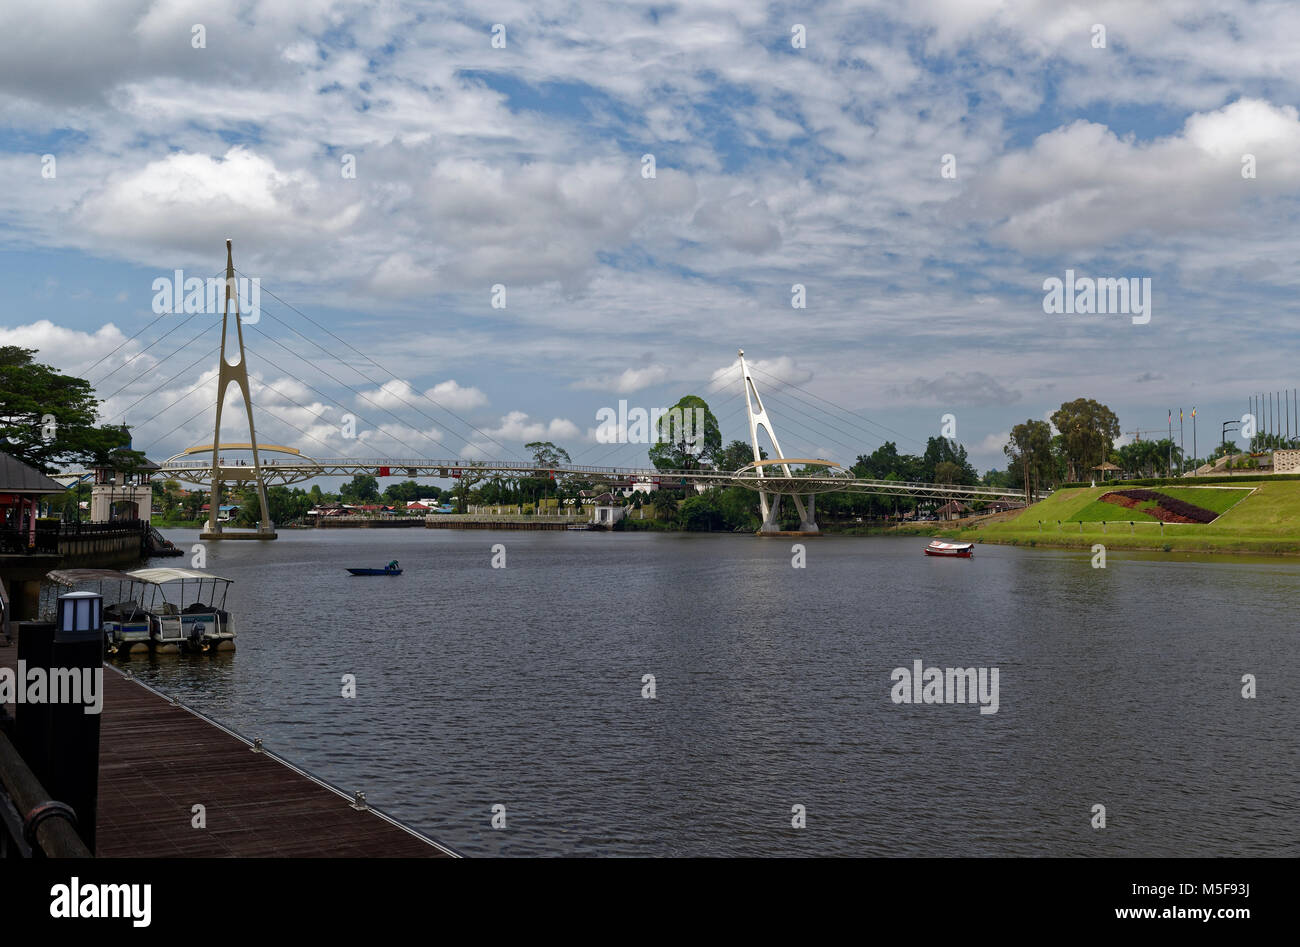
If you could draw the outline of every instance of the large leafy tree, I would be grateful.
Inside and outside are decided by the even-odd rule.
[[[679,496],[671,491],[662,489],[655,492],[651,504],[656,518],[672,523],[676,522],[679,510],[678,504]]]
[[[736,439],[719,449],[714,458],[715,467],[719,470],[733,472],[748,465],[754,461],[752,445],[745,441]],[[765,449],[760,446],[760,459],[767,459],[768,455]]]
[[[686,395],[657,422],[657,442],[649,449],[649,458],[656,469],[694,469],[714,460],[721,448],[721,436],[718,421],[702,398],[694,395]],[[704,429],[702,433],[698,430],[696,409],[703,409]],[[686,437],[688,426],[691,438]]]
[[[1085,479],[1092,467],[1101,463],[1111,454],[1114,440],[1120,433],[1119,419],[1109,408],[1092,399],[1081,398],[1063,404],[1051,417],[1051,422],[1060,433],[1067,466],[1067,478],[1073,480]]]
[[[396,483],[389,484],[385,489],[382,496],[385,502],[394,505],[403,505],[407,502],[423,498],[437,498],[441,492],[440,487],[423,485],[413,480],[407,480]]]
[[[907,481],[919,481],[926,480],[924,459],[914,455],[900,454],[895,443],[891,441],[886,441],[870,455],[860,455],[852,468],[854,475],[863,479],[889,479]]]
[[[484,466],[483,462],[471,461],[467,466],[459,469],[460,476],[455,479],[455,484],[449,493],[457,502],[457,511],[462,514],[466,512],[470,491],[479,483],[488,478],[488,474],[480,469]]]
[[[340,489],[340,497],[344,503],[357,504],[366,504],[375,503],[380,497],[377,478],[371,475],[358,474],[353,477],[351,481],[342,485]]]
[[[111,463],[121,467],[130,467],[144,455],[123,449],[131,438],[125,427],[97,424],[99,404],[88,381],[60,373],[52,367],[35,361],[36,350],[15,346],[0,346],[0,450],[46,473],[54,472],[61,466],[76,464],[89,465]]]
[[[536,441],[525,444],[525,448],[532,452],[534,462],[540,467],[551,468],[572,463],[569,453],[565,449],[547,441]]]
[[[532,453],[533,461],[540,469],[552,468],[573,463],[566,449],[548,441],[534,441],[526,444],[525,448]],[[520,494],[534,503],[538,497],[558,496],[562,491],[563,478],[556,476],[547,476],[519,478],[517,483]]]
[[[928,439],[925,453],[921,459],[922,463],[921,480],[928,482],[939,482],[965,484],[976,484],[979,477],[968,459],[966,450],[963,446],[945,438],[933,436]],[[945,475],[952,478],[945,480],[940,478],[938,473],[942,465],[950,465],[943,468]]]
[[[1054,467],[1050,426],[1045,421],[1030,419],[1014,427],[1010,430],[1010,439],[1003,449],[1009,460],[1008,472],[1014,481],[1023,485],[1027,501],[1031,500],[1035,487],[1052,479]]]

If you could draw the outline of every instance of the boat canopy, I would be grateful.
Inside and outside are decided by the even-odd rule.
[[[136,576],[119,570],[103,569],[68,569],[64,570],[51,570],[46,577],[52,583],[64,586],[72,586],[87,582],[102,581],[109,581],[132,582],[137,581]]]
[[[157,585],[180,580],[211,580],[215,582],[233,583],[233,580],[198,570],[178,568],[159,567],[136,570],[126,574],[133,580]]]

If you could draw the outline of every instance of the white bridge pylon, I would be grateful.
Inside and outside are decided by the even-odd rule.
[[[779,463],[788,481],[792,476],[789,464],[784,461],[784,455],[744,357],[744,352],[741,348],[738,352],[746,402],[751,441],[758,481],[761,485],[766,478],[763,465]],[[760,533],[781,533],[778,520],[782,493],[765,490],[760,487],[758,491],[762,518]],[[813,493],[806,494],[790,493],[800,518],[799,533],[819,533],[815,520]],[[763,461],[758,438],[758,430],[760,426],[765,430],[777,455],[775,460]]]
[[[247,373],[247,364],[232,253],[232,241],[227,239],[226,283],[215,409],[215,420],[209,482],[210,487],[208,528],[199,535],[201,540],[219,540],[225,538],[253,538],[261,540],[275,540],[276,535],[269,513],[265,480],[258,447],[252,411],[252,402]],[[218,517],[222,485],[229,479],[247,479],[227,477],[219,456],[221,425],[225,394],[230,384],[237,385],[242,395],[249,431],[249,444],[252,454],[252,473],[260,508],[261,519],[257,531],[225,534]],[[238,363],[231,363],[227,357],[227,336],[232,299],[234,303],[234,317],[239,355]]]

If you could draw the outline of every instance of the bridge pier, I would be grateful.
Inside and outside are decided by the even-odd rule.
[[[810,494],[803,498],[806,505],[806,515],[801,516],[800,531],[805,533],[814,535],[820,532],[815,520],[815,496]]]
[[[762,493],[763,522],[756,534],[760,536],[813,536],[820,535],[820,531],[815,521],[814,499],[812,495],[801,496],[792,494],[800,515],[799,530],[781,530],[779,523],[780,508],[782,495]]]
[[[267,541],[277,539],[277,534],[274,528],[263,524],[253,531],[244,529],[227,532],[218,528],[214,531],[210,529],[200,533],[199,541],[236,540],[258,540]]]

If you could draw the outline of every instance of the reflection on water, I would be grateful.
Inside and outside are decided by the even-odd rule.
[[[276,542],[208,543],[208,570],[235,580],[229,600],[240,634],[235,655],[124,660],[142,678],[323,776],[470,854],[1300,855],[1294,602],[1300,589],[1300,562],[1111,552],[1107,569],[1091,569],[1089,553],[982,546],[972,561],[923,557],[924,539],[823,537],[807,541],[807,568],[791,568],[791,542],[746,536],[406,530],[284,531]],[[890,701],[891,671],[919,659],[927,666],[1000,668],[1000,710],[983,716],[975,705],[899,705]],[[380,566],[395,557],[404,565],[402,576],[350,577],[348,566]],[[1094,831],[1088,820],[1094,803],[1106,805],[1108,828]],[[1241,676],[1258,675],[1259,698],[1241,699]],[[507,545],[507,569],[490,568],[492,544]],[[506,805],[508,829],[490,828],[491,808]],[[344,674],[356,674],[357,698],[341,698]],[[807,807],[807,828],[790,827],[795,804]],[[641,697],[646,674],[655,675],[656,698]],[[193,533],[168,531],[178,545],[196,542]]]

